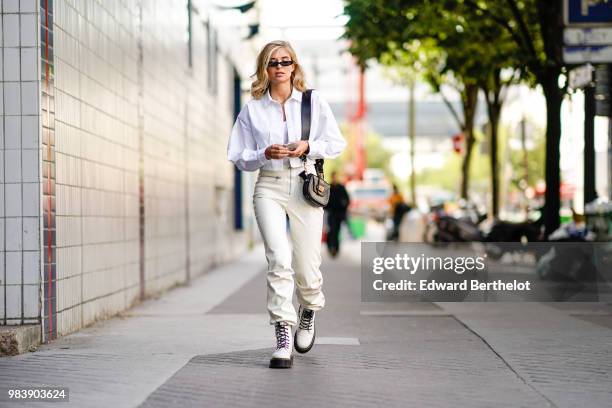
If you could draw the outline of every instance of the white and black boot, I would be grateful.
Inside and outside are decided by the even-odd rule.
[[[276,350],[273,352],[269,367],[272,368],[291,368],[293,360],[291,338],[291,327],[285,322],[277,322],[275,326],[276,346]]]
[[[296,351],[300,353],[306,353],[313,347],[315,340],[315,311],[300,306],[299,311],[299,324],[294,339],[294,346]]]

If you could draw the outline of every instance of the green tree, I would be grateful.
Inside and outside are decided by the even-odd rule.
[[[455,30],[453,22],[440,19],[440,7],[421,7],[426,3],[431,6],[430,1],[423,2],[404,0],[387,1],[383,0],[350,0],[345,3],[345,14],[349,16],[344,37],[351,41],[349,49],[362,67],[366,67],[368,60],[375,59],[387,65],[395,65],[399,67],[418,67],[418,72],[432,87],[435,91],[440,93],[466,139],[466,149],[462,164],[462,175],[460,191],[461,196],[467,198],[469,185],[469,170],[473,148],[476,140],[474,136],[474,122],[478,92],[478,85],[469,72],[477,66],[468,64],[459,53],[452,60],[447,58],[448,52],[437,46],[431,34],[432,28],[441,22],[444,23],[444,29],[440,29],[440,35],[447,36],[448,30]],[[443,84],[451,86],[459,93],[463,111],[461,115],[440,91]]]
[[[375,58],[386,65],[395,67],[398,72],[408,78],[407,83],[416,75],[426,80],[442,97],[465,137],[466,143],[465,155],[461,164],[462,174],[460,191],[461,197],[468,198],[468,192],[471,160],[476,140],[474,133],[474,121],[479,88],[484,91],[490,123],[491,167],[492,211],[495,216],[498,212],[497,130],[505,91],[509,85],[522,77],[521,70],[511,68],[516,66],[516,48],[509,35],[495,23],[480,19],[466,19],[464,15],[456,12],[458,6],[452,2],[437,0],[421,0],[377,1],[351,0],[346,3],[345,11],[350,18],[347,24],[346,37],[352,40],[350,50],[363,65],[370,58]],[[440,90],[443,85],[451,86],[459,93],[463,110],[461,116]],[[384,24],[375,24],[376,21],[384,21]],[[507,70],[513,71],[509,76]]]
[[[526,68],[534,77],[536,82],[541,85],[546,101],[547,113],[545,175],[546,186],[544,220],[547,235],[559,227],[560,192],[560,163],[561,105],[567,89],[567,81],[560,86],[560,76],[567,73],[568,67],[564,64],[562,54],[562,37],[563,23],[562,2],[558,0],[458,0],[452,2],[455,10],[468,18],[495,23],[506,31],[514,43],[521,66]]]

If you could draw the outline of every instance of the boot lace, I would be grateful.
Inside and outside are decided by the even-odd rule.
[[[277,343],[277,349],[288,348],[290,339],[289,338],[289,333],[286,326],[284,326],[280,324],[276,324],[275,328],[275,332]]]
[[[310,330],[312,329],[313,321],[314,311],[309,309],[303,309],[302,314],[299,325],[300,329],[305,330]]]

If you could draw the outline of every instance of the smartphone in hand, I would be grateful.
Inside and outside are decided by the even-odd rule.
[[[284,145],[288,150],[293,151],[298,148],[298,143],[293,143],[295,142]]]

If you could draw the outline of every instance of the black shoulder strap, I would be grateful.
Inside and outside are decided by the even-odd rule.
[[[302,133],[301,140],[307,140],[309,139],[311,123],[311,99],[312,89],[308,89],[303,92],[302,96],[301,109],[301,121]],[[323,169],[324,159],[315,159],[315,167],[318,172],[322,173]],[[306,156],[302,156],[302,160],[306,160]]]
[[[309,139],[311,120],[311,97],[312,89],[308,89],[302,93],[301,112],[301,123],[302,131],[301,140],[307,140]]]

